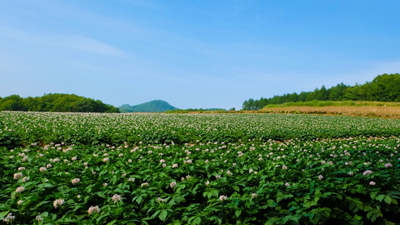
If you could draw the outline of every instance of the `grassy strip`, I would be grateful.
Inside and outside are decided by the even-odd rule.
[[[310,106],[315,107],[334,106],[360,106],[358,107],[365,106],[380,106],[387,107],[385,106],[392,107],[400,107],[400,103],[396,102],[385,102],[365,101],[323,101],[313,100],[315,101],[301,102],[289,102],[281,104],[270,104],[264,107],[264,109],[269,108],[287,107],[296,106]]]

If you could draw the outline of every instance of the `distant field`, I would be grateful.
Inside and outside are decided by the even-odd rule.
[[[392,102],[364,102],[346,101],[342,102],[324,101],[313,101],[311,102],[303,102],[289,103],[269,105],[258,111],[261,112],[277,113],[294,114],[319,114],[338,115],[357,116],[370,117],[391,118],[395,119],[400,118],[400,103]]]

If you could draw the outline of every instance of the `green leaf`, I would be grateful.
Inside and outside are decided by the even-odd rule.
[[[277,195],[277,203],[278,203],[282,200],[284,196],[282,192],[278,192]]]
[[[160,220],[165,221],[168,214],[167,210],[162,210],[159,216]]]
[[[355,219],[360,221],[361,219],[362,221],[363,217],[356,214],[354,216]]]
[[[9,212],[10,211],[4,211],[0,213],[0,220],[4,218]]]
[[[155,218],[161,211],[159,210],[155,212],[151,217],[151,218]],[[150,210],[149,209],[149,211],[150,211]]]
[[[196,224],[200,224],[201,222],[201,218],[200,217],[196,217],[193,222]]]
[[[382,202],[382,201],[385,197],[385,195],[380,195],[376,197],[376,201],[377,200],[381,202]]]
[[[16,193],[14,190],[11,194],[11,198],[14,199],[15,199]]]
[[[238,209],[237,211],[236,209],[235,215],[237,218],[241,215],[242,211],[243,210]]]
[[[384,199],[386,203],[390,205],[392,201],[392,200],[390,196],[385,196],[385,199]]]
[[[53,187],[55,186],[49,183],[45,183],[41,185],[44,186],[42,187],[49,188]]]
[[[103,192],[97,192],[97,196],[101,197],[102,198],[106,198],[106,197]]]
[[[137,203],[140,204],[142,200],[142,196],[139,196],[136,200]]]
[[[316,216],[312,218],[311,221],[313,224],[317,224],[320,219],[321,218],[317,215],[314,215]]]
[[[108,225],[110,225],[114,224],[119,220],[116,219],[110,222],[106,224]]]
[[[377,218],[377,214],[374,214],[371,218],[371,222],[374,222]]]
[[[218,197],[219,192],[217,191],[219,190],[213,190],[212,192],[215,197]]]
[[[274,207],[278,206],[278,204],[272,200],[270,198],[267,202],[269,207],[275,208]]]

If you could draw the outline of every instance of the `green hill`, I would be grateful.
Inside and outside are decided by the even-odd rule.
[[[165,112],[165,111],[177,109],[176,107],[172,106],[168,103],[162,100],[154,100],[149,102],[148,102],[137,105],[131,106],[127,104],[125,104],[119,107],[120,112],[124,113],[135,112]]]
[[[52,94],[46,94],[41,97],[31,97],[23,98],[18,95],[11,95],[4,98],[0,97],[0,111],[6,110],[9,111],[33,111],[56,112],[96,112],[117,113],[119,112],[118,108],[108,104],[103,103],[102,101],[84,97],[73,94],[65,94],[56,93]]]

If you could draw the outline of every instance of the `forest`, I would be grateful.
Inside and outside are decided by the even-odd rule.
[[[276,95],[270,98],[265,98],[261,97],[258,101],[251,98],[245,101],[242,106],[243,110],[258,110],[270,104],[280,104],[288,102],[303,102],[316,100],[323,101],[344,101],[348,100],[359,101],[371,101],[394,102],[400,102],[400,76],[399,72],[394,74],[383,74],[376,77],[370,82],[361,85],[357,84],[353,86],[346,85],[341,83],[328,89],[323,85],[320,89],[316,88],[315,91],[296,93],[280,95]]]
[[[0,111],[31,111],[54,112],[98,112],[115,113],[119,113],[119,109],[111,105],[105,104],[101,101],[83,97],[73,94],[45,94],[41,97],[31,97],[23,98],[18,95],[11,95],[4,98],[0,97]]]

